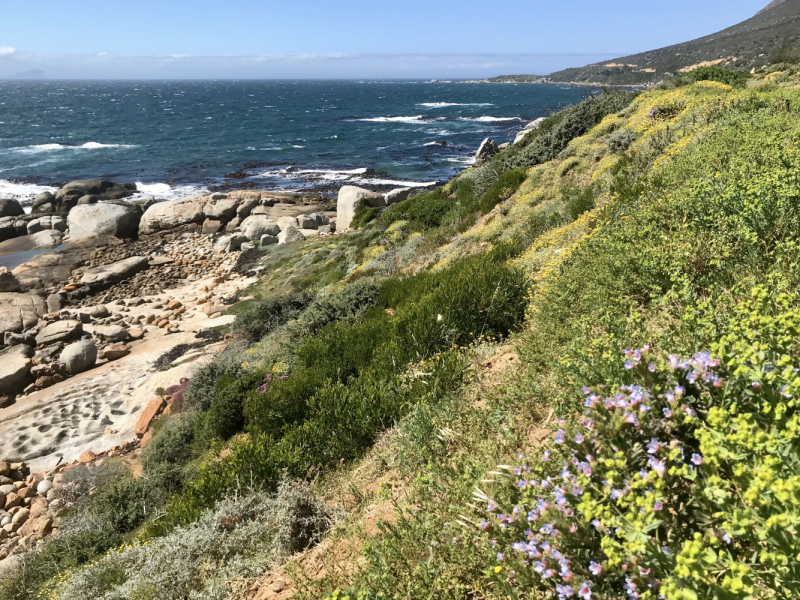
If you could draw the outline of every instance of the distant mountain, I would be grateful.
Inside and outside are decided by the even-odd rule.
[[[654,82],[697,66],[713,64],[744,70],[759,68],[771,63],[789,61],[800,62],[800,0],[775,0],[750,19],[720,32],[691,41],[659,49],[593,64],[580,68],[571,68],[550,74],[550,80],[558,82],[576,82],[606,84],[645,84]]]

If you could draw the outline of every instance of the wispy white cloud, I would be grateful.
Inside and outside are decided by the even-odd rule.
[[[9,46],[0,46],[0,57],[5,57],[12,56],[17,53],[16,52],[16,48]]]
[[[317,53],[232,56],[199,56],[187,54],[173,54],[165,56],[121,56],[104,52],[90,55],[45,55],[11,49],[5,56],[11,59],[0,63],[0,78],[14,77],[17,73],[29,70],[41,70],[49,78],[125,79],[280,78],[473,78],[512,73],[530,73],[545,74],[558,69],[575,66],[613,57],[615,53],[595,54],[366,54]],[[0,57],[4,48],[0,47]]]

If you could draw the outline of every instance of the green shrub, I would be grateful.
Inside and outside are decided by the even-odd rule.
[[[517,168],[529,168],[556,158],[567,146],[571,140],[583,135],[600,122],[607,115],[621,111],[631,103],[637,94],[628,92],[604,90],[601,94],[589,96],[586,100],[564,110],[543,122],[538,129],[534,130],[521,142],[498,156],[484,168],[492,168],[496,171],[501,172]]]
[[[520,187],[527,177],[527,173],[526,169],[518,168],[503,173],[498,179],[486,192],[480,200],[480,208],[483,215],[488,214],[497,204],[510,198]]]
[[[59,574],[82,566],[107,550],[121,544],[122,538],[117,534],[106,531],[94,531],[68,536],[50,536],[39,550],[19,555],[16,560],[14,569],[7,570],[0,579],[0,600],[39,600],[41,588]]]
[[[380,212],[378,208],[371,206],[367,200],[363,199],[357,203],[351,225],[351,229],[361,229],[368,224],[376,219]]]
[[[683,86],[702,81],[715,81],[723,83],[739,89],[745,88],[747,84],[748,76],[742,72],[723,68],[716,65],[711,65],[696,68],[680,75],[674,83],[678,86]]]
[[[165,470],[148,473],[146,477],[134,478],[129,476],[125,476],[98,489],[90,499],[91,510],[104,522],[109,524],[113,532],[120,534],[124,534],[134,530],[163,505],[170,487],[168,479],[175,474],[170,470]]]
[[[244,358],[245,344],[237,343],[231,345],[212,362],[201,367],[191,379],[184,395],[182,409],[203,412],[207,411],[211,405],[215,392],[217,383],[221,378],[226,376],[235,377],[242,372],[242,365]]]
[[[153,472],[162,464],[183,465],[194,457],[193,447],[196,435],[198,415],[194,413],[188,413],[171,420],[154,435],[151,441],[142,453],[142,464],[145,472]]]
[[[592,186],[588,186],[582,189],[574,188],[563,188],[561,192],[561,197],[565,207],[566,212],[573,221],[584,213],[594,208],[595,204],[594,195],[594,191]]]
[[[435,190],[412,198],[403,202],[392,205],[383,212],[379,218],[381,225],[385,228],[397,221],[403,220],[408,221],[411,229],[417,231],[439,227],[443,222],[446,216],[453,206],[453,201],[446,197],[440,187]]]
[[[627,151],[636,138],[634,132],[627,128],[616,131],[608,138],[608,148],[615,153],[622,153]]]
[[[248,396],[259,393],[259,387],[263,385],[267,374],[259,370],[243,373],[235,377],[224,376],[217,382],[214,396],[208,411],[204,416],[204,434],[210,438],[218,438],[224,440],[241,431],[244,426],[244,405]]]
[[[305,310],[299,319],[299,323],[308,334],[314,337],[324,326],[337,321],[351,321],[357,318],[367,309],[376,303],[380,289],[380,284],[375,280],[367,278],[358,280],[345,286],[340,290],[328,295],[320,297]]]
[[[277,327],[284,324],[290,320],[297,318],[302,312],[314,299],[314,294],[308,291],[292,292],[286,295],[255,302],[244,311],[236,316],[234,324],[234,332],[242,335],[252,341],[258,341]]]

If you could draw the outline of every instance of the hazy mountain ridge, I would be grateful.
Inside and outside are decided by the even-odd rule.
[[[775,0],[748,20],[716,33],[683,43],[588,65],[584,67],[567,69],[551,74],[549,79],[556,82],[571,82],[626,85],[631,85],[652,83],[691,67],[703,64],[714,64],[744,70],[758,69],[769,63],[795,58],[800,50],[800,0]]]

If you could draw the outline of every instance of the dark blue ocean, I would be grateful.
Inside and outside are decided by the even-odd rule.
[[[200,189],[225,189],[229,187],[296,189],[353,183],[410,182],[420,184],[445,180],[468,165],[481,140],[489,135],[499,143],[507,141],[529,121],[576,102],[588,93],[585,89],[551,85],[505,85],[379,81],[209,81],[133,82],[0,82],[0,197],[30,198],[42,190],[69,180],[102,177],[137,183],[146,194],[173,198]],[[432,144],[444,140],[446,146]]]

